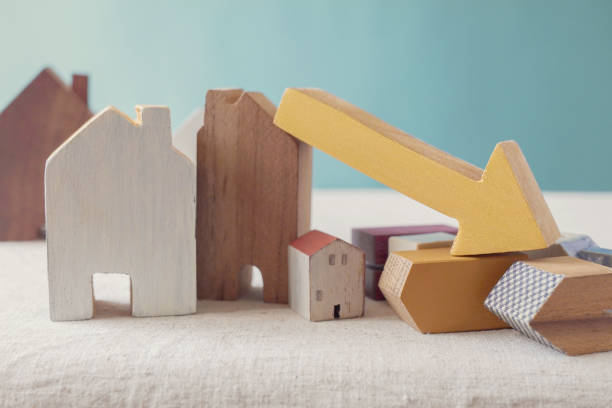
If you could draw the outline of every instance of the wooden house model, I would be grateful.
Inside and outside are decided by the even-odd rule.
[[[116,273],[129,275],[131,279],[132,316],[178,315],[194,313],[196,309],[195,166],[189,158],[172,146],[169,109],[165,107],[137,106],[137,119],[133,120],[112,107],[106,108],[85,124],[54,152],[47,161],[45,175],[45,193],[50,313],[52,320],[77,320],[93,317],[92,278],[93,273]]]
[[[92,115],[88,107],[87,76],[74,75],[71,86],[66,85],[53,71],[47,68],[38,74],[35,78],[8,106],[0,115],[0,241],[32,240],[44,237],[44,191],[43,182],[45,162],[48,156]]]
[[[312,148],[272,124],[276,106],[261,93],[233,89],[207,91],[204,124],[197,135],[197,257],[198,299],[235,300],[250,289],[252,267],[256,267],[261,271],[263,282],[263,298],[265,302],[288,303],[288,281],[287,246],[299,236],[310,229],[310,208]]]
[[[289,266],[289,303],[291,308],[306,319],[313,321],[320,321],[341,318],[350,318],[363,316],[364,310],[364,287],[365,255],[362,250],[336,237],[316,230],[312,230],[291,243],[288,250]]]

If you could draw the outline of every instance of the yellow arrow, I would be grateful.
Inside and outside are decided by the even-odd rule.
[[[459,221],[459,232],[451,249],[452,255],[470,255],[528,250],[547,247],[561,235],[534,177],[517,143],[511,140],[497,144],[484,171],[479,168],[440,150],[384,122],[370,114],[322,90],[289,88],[285,92],[274,119],[276,125],[300,140],[321,150],[393,189]]]

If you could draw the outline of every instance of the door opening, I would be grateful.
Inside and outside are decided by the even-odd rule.
[[[340,304],[336,304],[338,305],[334,305],[334,319],[336,319],[340,318]]]

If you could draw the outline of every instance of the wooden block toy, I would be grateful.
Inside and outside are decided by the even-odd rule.
[[[486,307],[510,325],[532,339],[569,355],[575,355],[612,350],[612,269],[593,263],[567,256],[516,262],[511,266],[492,290],[485,302]]]
[[[388,249],[389,253],[393,252],[433,248],[450,248],[456,235],[443,232],[438,232],[436,233],[410,235],[406,235],[391,237],[389,238]]]
[[[602,248],[595,246],[582,250],[578,252],[576,256],[581,259],[599,264],[608,267],[612,267],[612,250]]]
[[[250,276],[240,273],[244,266],[256,266],[261,272],[263,280],[263,299],[267,302],[288,303],[288,279],[287,248],[297,237],[310,229],[310,206],[312,149],[277,127],[272,122],[276,108],[263,94],[236,90],[212,90],[207,93],[204,126],[198,133],[197,170],[197,247],[198,297],[204,299],[235,300],[250,287]]]
[[[365,256],[362,250],[342,240],[320,231],[314,230],[303,235],[291,243],[288,250],[289,268],[289,303],[291,308],[307,320],[318,321],[359,317],[364,314],[364,282]]]
[[[197,134],[203,125],[204,121],[204,108],[198,106],[191,114],[180,126],[173,136],[173,145],[180,151],[190,158],[193,163],[196,163],[197,141]]]
[[[479,168],[452,156],[391,126],[370,114],[324,91],[315,89],[286,89],[274,120],[276,125],[304,142],[325,152],[391,188],[459,221],[459,231],[451,250],[453,255],[470,255],[529,250],[547,247],[559,237],[559,231],[526,160],[515,141],[500,142],[495,148],[484,171]]]
[[[352,243],[363,250],[366,255],[366,296],[375,300],[383,300],[384,297],[378,286],[378,283],[388,256],[388,246],[389,238],[393,236],[406,235],[414,235],[439,232],[446,232],[454,234],[457,232],[457,228],[447,225],[413,225],[409,226],[376,227],[368,228],[356,228],[352,229]]]
[[[510,253],[482,256],[468,256],[456,257],[451,255],[448,248],[436,248],[398,252],[390,254],[379,282],[379,286],[386,299],[401,319],[422,333],[435,333],[469,331],[504,328],[508,326],[484,307],[483,303],[490,291],[509,266],[518,260],[526,259],[526,255],[521,253]]]
[[[554,244],[546,248],[540,249],[539,250],[525,251],[529,259],[535,259],[548,257],[565,256],[569,256],[576,257],[581,250],[596,246],[597,244],[588,236],[583,234],[563,233],[561,237],[556,240]]]
[[[417,235],[441,232],[445,232],[451,234],[457,234],[457,228],[451,226],[440,224],[433,224],[429,225],[420,225],[398,226],[382,227],[352,228],[352,244],[360,248],[365,252],[367,264],[378,267],[383,268],[389,254],[388,247],[389,238],[396,236],[409,235]]]
[[[172,147],[169,110],[164,107],[145,106],[138,107],[135,121],[113,108],[107,108],[95,116],[77,131],[48,158],[45,173],[45,187],[50,314],[54,321],[87,319],[93,317],[92,278],[93,273],[113,273],[128,274],[131,279],[132,316],[178,315],[194,313],[196,309],[195,177],[195,166],[186,156]]]
[[[0,241],[32,240],[44,238],[44,188],[43,184],[45,161],[50,154],[92,115],[88,107],[87,94],[87,76],[73,75],[72,86],[68,86],[47,67],[16,97],[0,115]]]

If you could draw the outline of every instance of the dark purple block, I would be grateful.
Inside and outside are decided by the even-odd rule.
[[[453,234],[457,234],[457,228],[451,226],[439,224],[433,225],[419,225],[405,226],[385,227],[363,228],[356,228],[352,229],[352,243],[362,249],[366,255],[366,262],[370,267],[382,268],[388,256],[388,240],[390,236],[425,234],[426,233],[445,232]]]
[[[383,269],[381,268],[366,267],[365,274],[365,292],[366,296],[374,300],[385,300],[384,296],[378,287],[378,283],[380,279]]]

